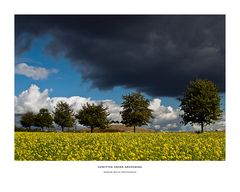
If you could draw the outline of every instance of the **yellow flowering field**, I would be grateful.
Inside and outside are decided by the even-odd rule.
[[[190,133],[63,133],[25,132],[15,132],[15,160],[40,160],[65,160],[69,161],[78,160],[90,161],[95,160],[112,160],[110,161],[120,160],[133,161],[138,160],[147,161],[151,160],[155,161],[162,160],[225,160],[225,132],[206,132],[202,134]]]

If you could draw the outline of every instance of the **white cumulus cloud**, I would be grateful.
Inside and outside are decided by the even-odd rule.
[[[103,106],[108,108],[108,111],[110,115],[109,114],[109,119],[113,120],[114,121],[119,121],[119,123],[122,119],[120,113],[120,112],[122,109],[122,107],[116,103],[114,102],[116,101],[108,100],[101,100],[103,101],[99,101],[103,104]]]
[[[50,74],[52,73],[56,73],[59,71],[55,69],[48,69],[41,67],[39,67],[31,66],[25,63],[20,63],[15,66],[15,73],[21,75],[23,75],[27,77],[31,78],[35,80],[47,79]]]
[[[151,99],[149,109],[153,110],[152,115],[153,117],[151,121],[149,126],[152,128],[162,130],[173,130],[177,129],[180,125],[180,121],[181,121],[179,114],[180,114],[180,110],[178,109],[174,109],[170,106],[167,106],[161,105],[161,100],[157,98],[152,100]]]
[[[49,91],[50,90],[46,89],[42,92],[41,93],[39,87],[35,85],[31,85],[29,89],[22,92],[18,97],[16,95],[15,98],[15,113],[18,114],[23,114],[29,111],[32,112],[36,113],[38,112],[40,108],[48,108],[49,104],[48,106],[49,99],[50,100],[48,96]]]
[[[56,97],[50,98],[49,95],[49,90],[47,89],[41,92],[39,87],[35,85],[31,85],[29,89],[25,91],[22,92],[19,96],[15,96],[15,114],[23,114],[30,111],[31,112],[38,113],[41,108],[46,108],[51,112],[53,111],[56,105],[59,101],[63,101],[68,103],[70,105],[74,112],[76,112],[81,109],[84,104],[89,103],[99,104],[102,103],[104,107],[107,107],[110,114],[108,117],[111,120],[117,121],[121,121],[121,117],[119,113],[121,109],[121,107],[113,101],[111,100],[91,100],[91,98],[87,98],[78,96],[66,97]]]

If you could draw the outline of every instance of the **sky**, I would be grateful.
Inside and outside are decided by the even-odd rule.
[[[187,130],[192,128],[180,125],[180,114],[178,98],[182,96],[189,81],[199,78],[212,80],[218,87],[222,96],[221,107],[225,112],[225,15],[219,15],[50,15],[15,15],[15,113],[20,114],[30,111],[37,112],[43,106],[52,111],[58,100],[64,100],[73,106],[74,110],[78,110],[87,102],[97,103],[102,102],[109,107],[110,117],[114,120],[121,120],[120,115],[122,96],[138,90],[150,101],[150,108],[154,110],[155,119],[151,121],[150,127],[162,130]],[[213,127],[224,127],[224,119],[217,123]]]

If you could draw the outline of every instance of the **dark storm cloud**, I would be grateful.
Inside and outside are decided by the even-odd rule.
[[[15,18],[16,52],[18,55],[30,48],[33,39],[47,33],[52,35],[53,39],[45,49],[50,54],[55,56],[59,54],[63,54],[70,60],[72,64],[81,74],[85,80],[91,80],[93,86],[102,89],[110,89],[115,86],[122,86],[139,90],[153,96],[177,96],[183,93],[189,81],[196,78],[206,78],[214,81],[223,93],[225,90],[225,16],[223,15],[156,15],[136,15],[132,16],[124,15],[111,15],[47,16],[28,16],[18,15]]]

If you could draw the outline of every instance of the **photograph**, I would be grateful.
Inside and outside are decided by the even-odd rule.
[[[225,14],[49,14],[14,14],[14,151],[14,161],[21,161],[196,161],[226,161],[226,143],[225,102],[226,86],[225,45]]]

